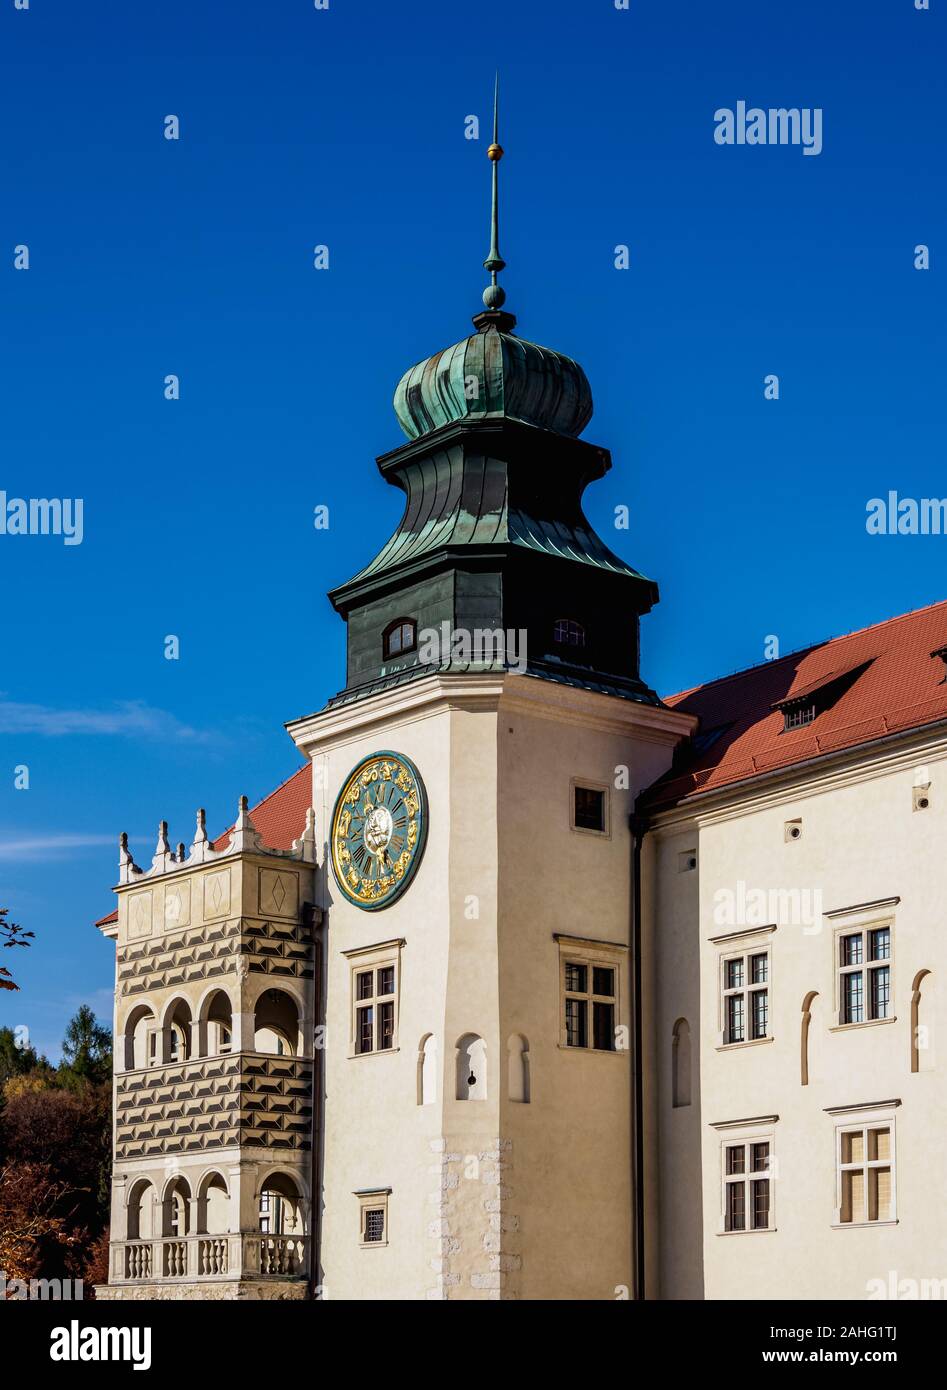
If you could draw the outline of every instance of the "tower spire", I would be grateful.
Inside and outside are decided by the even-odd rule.
[[[499,253],[498,234],[499,210],[498,187],[498,165],[505,152],[499,143],[498,126],[498,110],[499,76],[497,71],[495,80],[493,140],[486,153],[492,164],[492,187],[491,242],[487,259],[482,263],[491,275],[491,282],[482,295],[487,310],[499,310],[505,301],[505,292],[497,282],[497,273],[505,268],[506,264]]]

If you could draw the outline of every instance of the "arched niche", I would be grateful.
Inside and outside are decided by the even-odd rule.
[[[912,984],[910,1031],[910,1064],[912,1073],[924,1072],[933,1069],[933,1039],[932,1035],[933,1011],[931,1007],[934,983],[931,971],[925,968],[917,972]]]
[[[437,1046],[436,1037],[432,1034],[426,1034],[421,1040],[418,1051],[417,1074],[417,1104],[422,1105],[434,1103],[437,1097]]]
[[[818,991],[809,991],[805,996],[802,1003],[800,1043],[800,1085],[805,1086],[809,1085],[811,1060],[810,1053],[810,1033],[815,1001],[819,998]]]
[[[692,1043],[690,1026],[686,1018],[682,1017],[675,1022],[672,1030],[671,1049],[672,1107],[677,1108],[690,1106],[692,1098]]]
[[[466,1101],[485,1100],[487,1096],[487,1081],[486,1048],[482,1036],[467,1032],[457,1041],[456,1080],[456,1099]]]
[[[528,1040],[522,1034],[512,1034],[508,1041],[508,1097],[511,1102],[530,1103],[530,1065]]]

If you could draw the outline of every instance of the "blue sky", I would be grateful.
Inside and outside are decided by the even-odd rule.
[[[0,904],[38,936],[32,951],[13,953],[23,992],[0,995],[0,1022],[29,1025],[34,1042],[55,1056],[66,1017],[84,1000],[109,1017],[113,949],[89,924],[111,908],[119,830],[148,858],[162,816],[174,840],[190,840],[196,805],[222,830],[241,792],[256,800],[297,766],[282,722],[319,707],[344,681],[344,629],[324,596],[377,552],[399,518],[399,495],[380,481],[372,459],[401,440],[390,397],[404,368],[466,334],[486,277],[489,143],[464,139],[465,116],[488,120],[494,67],[501,66],[504,283],[522,335],[579,358],[597,403],[586,437],[613,450],[614,471],[587,493],[587,513],[612,546],[661,585],[662,603],[643,624],[643,674],[664,693],[761,661],[769,633],[787,650],[944,598],[943,536],[869,537],[864,526],[869,497],[944,495],[944,6],[918,13],[912,0],[705,4],[705,0],[633,0],[627,13],[608,0],[539,0],[447,6],[437,0],[248,3],[32,0],[28,11],[0,7],[0,106],[4,163],[0,212],[0,488],[10,496],[83,497],[84,543],[0,535],[4,611],[0,705]],[[822,108],[824,150],[716,145],[713,112],[737,104]],[[932,269],[914,270],[916,244],[931,245]],[[30,270],[13,270],[13,246],[30,246]],[[330,270],[312,268],[313,245],[329,245]],[[163,399],[166,374],[181,377],[181,400]],[[779,374],[780,400],[764,401],[763,378]],[[618,504],[631,507],[630,531],[612,529]],[[180,117],[181,139],[163,139],[165,115]],[[311,526],[317,504],[330,506],[329,531]],[[163,658],[166,634],[180,637],[180,661]],[[14,767],[29,765],[30,789],[14,790]],[[630,269],[614,269],[617,244],[630,247]]]

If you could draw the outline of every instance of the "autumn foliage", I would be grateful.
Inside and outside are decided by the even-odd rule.
[[[111,1073],[110,1038],[85,1005],[69,1024],[59,1067],[53,1067],[7,1028],[0,1028],[0,1268],[9,1280],[33,1278],[103,1280],[107,1277],[107,1257],[111,1127]]]

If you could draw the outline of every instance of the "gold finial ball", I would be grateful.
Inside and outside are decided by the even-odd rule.
[[[504,152],[503,148],[499,144],[493,143],[488,147],[487,154],[488,158],[493,162],[498,162],[503,156]]]

